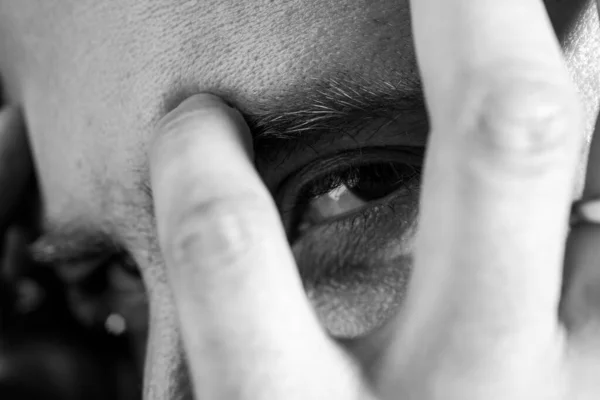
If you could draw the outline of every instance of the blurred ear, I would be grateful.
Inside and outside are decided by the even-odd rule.
[[[19,217],[17,210],[24,202],[24,197],[28,184],[31,183],[33,171],[32,162],[28,140],[24,124],[20,113],[17,107],[5,106],[0,109],[0,236],[9,223]]]

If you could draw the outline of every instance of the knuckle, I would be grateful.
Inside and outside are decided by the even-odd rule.
[[[265,234],[265,221],[271,212],[267,202],[255,194],[237,195],[232,198],[221,198],[211,199],[194,205],[188,212],[184,213],[175,231],[171,234],[169,246],[172,260],[178,264],[224,265],[231,264],[247,256],[250,251],[267,239]]]
[[[468,97],[467,107],[462,114],[466,123],[462,128],[469,147],[474,146],[476,151],[482,152],[484,156],[491,157],[512,158],[517,160],[536,163],[554,160],[569,153],[575,142],[580,125],[580,113],[574,92],[568,88],[554,84],[527,79],[502,85],[489,85],[477,94]]]

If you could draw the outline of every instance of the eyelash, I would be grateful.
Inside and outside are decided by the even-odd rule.
[[[317,159],[303,168],[285,181],[276,197],[288,234],[288,238],[292,244],[300,237],[296,231],[299,215],[311,199],[358,178],[360,168],[376,165],[390,164],[414,166],[416,172],[415,177],[411,177],[402,187],[379,199],[371,201],[363,207],[351,212],[337,216],[322,223],[326,224],[345,219],[350,220],[353,224],[360,219],[366,219],[371,217],[375,207],[389,207],[392,212],[394,205],[393,200],[407,193],[402,189],[410,190],[414,188],[415,181],[419,182],[421,166],[423,159],[424,148],[406,147],[375,147],[371,148],[362,148]],[[313,173],[316,171],[325,169],[324,173]],[[290,201],[288,192],[292,192],[292,201]],[[311,185],[316,185],[309,191]],[[309,195],[305,196],[308,190]]]

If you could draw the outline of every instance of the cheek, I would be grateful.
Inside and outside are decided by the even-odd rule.
[[[171,302],[171,297],[166,287],[159,284],[154,286],[150,302],[150,326],[144,377],[145,387],[145,398],[156,399],[172,399],[192,400],[191,386],[189,382],[189,376],[180,339],[175,308]]]

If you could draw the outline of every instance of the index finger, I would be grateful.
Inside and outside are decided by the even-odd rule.
[[[240,114],[212,95],[199,95],[186,100],[160,124],[158,136],[150,155],[152,185],[159,238],[176,304],[185,349],[197,398],[276,399],[289,398],[291,392],[298,398],[310,398],[320,391],[327,391],[336,399],[335,390],[349,391],[360,383],[343,373],[348,363],[341,363],[341,356],[329,342],[307,300],[275,206],[254,168],[249,151],[250,133]],[[322,393],[316,397],[329,398]]]

